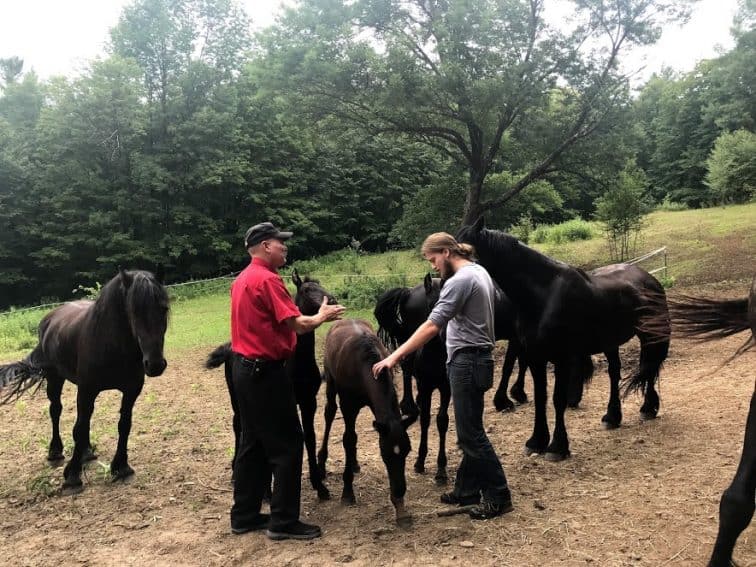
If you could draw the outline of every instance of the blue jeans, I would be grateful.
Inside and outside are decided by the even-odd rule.
[[[482,493],[483,499],[498,503],[510,501],[511,497],[506,478],[501,464],[485,432],[483,424],[484,393],[493,385],[493,360],[490,350],[468,351],[456,352],[447,366],[454,408],[458,443],[463,453],[463,457],[457,471],[454,492],[459,497],[473,496]]]

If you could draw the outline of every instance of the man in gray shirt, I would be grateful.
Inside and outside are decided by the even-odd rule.
[[[457,243],[452,235],[445,233],[434,233],[426,238],[422,247],[422,254],[445,281],[438,301],[428,318],[405,343],[401,345],[390,355],[373,366],[373,372],[376,377],[383,368],[393,368],[402,358],[418,349],[446,326],[447,367],[453,400],[458,443],[463,452],[463,457],[457,471],[454,490],[440,497],[443,503],[461,505],[478,504],[469,511],[472,519],[485,519],[495,517],[512,510],[511,496],[502,466],[485,432],[483,424],[483,409],[484,393],[493,385],[494,305],[494,285],[486,270],[472,261],[473,249],[470,245]]]

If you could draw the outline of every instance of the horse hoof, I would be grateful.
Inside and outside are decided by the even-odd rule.
[[[352,496],[343,496],[341,497],[341,501],[342,505],[348,506],[352,506],[356,504],[356,499],[354,495],[350,495]]]
[[[511,401],[507,404],[508,403],[500,404],[496,404],[495,402],[495,407],[498,412],[503,413],[510,413],[515,411],[515,406]]]
[[[360,465],[358,463],[354,463],[352,470],[353,473],[356,474],[360,473],[361,469]]]
[[[620,427],[620,422],[619,422],[609,419],[605,417],[601,420],[602,427],[606,430],[611,430],[616,429]]]
[[[414,471],[419,474],[424,474],[425,472],[425,468],[423,464],[419,464],[417,462],[414,466]]]
[[[580,403],[578,402],[574,402],[572,403],[568,403],[568,408],[573,409],[579,409],[580,407]]]
[[[445,486],[448,482],[448,476],[445,474],[441,475],[437,474],[434,478],[435,484],[439,486]]]
[[[82,462],[84,463],[93,461],[98,459],[99,456],[94,452],[90,449],[89,449],[83,454],[82,458]]]
[[[61,466],[65,461],[65,457],[62,452],[61,454],[48,455],[47,460],[49,466],[55,468]]]
[[[536,454],[536,455],[541,453],[542,451],[529,447],[526,446],[523,452],[525,456],[530,456]]]
[[[544,457],[547,461],[554,462],[560,462],[564,460],[569,457],[569,453],[565,455],[565,454],[550,452],[546,452]]]
[[[657,416],[657,412],[645,412],[641,411],[640,414],[641,420],[645,421],[649,421],[655,419]]]
[[[78,481],[78,484],[65,482],[61,488],[61,496],[68,496],[78,494],[84,491],[83,483],[80,481]]]
[[[413,518],[410,514],[405,516],[399,517],[396,518],[396,522],[397,526],[403,529],[409,529],[413,524]]]
[[[122,481],[127,479],[135,474],[135,471],[131,467],[127,465],[126,467],[119,468],[111,471],[111,479],[113,482],[118,481]]]
[[[528,403],[528,399],[527,395],[523,392],[524,393],[520,393],[510,392],[510,394],[515,401],[519,404],[524,404]]]
[[[327,488],[323,487],[317,488],[317,492],[319,501],[325,501],[330,500],[330,494]]]

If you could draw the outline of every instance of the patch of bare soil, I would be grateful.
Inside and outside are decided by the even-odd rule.
[[[57,495],[63,473],[44,464],[50,429],[46,397],[41,393],[0,409],[0,536],[3,542],[0,563],[11,565],[488,565],[586,565],[619,566],[704,565],[717,532],[719,497],[734,475],[742,447],[745,421],[754,384],[754,351],[748,353],[707,377],[701,374],[714,369],[746,339],[743,335],[708,344],[675,341],[659,385],[662,404],[658,420],[641,422],[637,397],[624,400],[624,422],[619,430],[605,431],[599,426],[608,398],[608,382],[602,360],[580,408],[567,415],[573,457],[559,464],[521,454],[532,429],[533,403],[519,406],[514,414],[496,414],[489,393],[485,420],[491,440],[500,455],[513,492],[515,511],[501,518],[476,523],[465,516],[435,517],[442,488],[434,485],[437,433],[432,425],[426,475],[413,473],[414,451],[409,456],[407,502],[416,520],[407,531],[395,526],[386,477],[369,411],[363,410],[359,420],[358,456],[363,470],[354,480],[358,505],[348,508],[339,503],[343,462],[340,420],[332,431],[328,481],[334,500],[319,504],[304,475],[302,517],[323,527],[323,538],[309,542],[272,542],[259,532],[236,536],[229,531],[231,430],[229,402],[222,371],[206,371],[200,366],[211,347],[171,358],[165,375],[149,380],[136,405],[130,447],[130,462],[137,472],[130,484],[110,483],[107,467],[116,445],[119,395],[111,392],[100,395],[93,420],[93,438],[101,458],[88,466],[83,494],[66,497]],[[739,539],[734,558],[742,565],[756,565],[756,527],[752,524]],[[62,428],[69,456],[75,397],[73,385],[66,385]],[[453,421],[449,433],[450,473],[459,461]],[[634,365],[638,347],[631,343],[623,352],[624,374]],[[415,449],[420,438],[417,423],[409,430]],[[316,427],[322,432],[322,413]]]

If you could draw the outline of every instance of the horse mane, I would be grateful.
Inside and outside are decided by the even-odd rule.
[[[510,257],[516,255],[522,258],[537,260],[543,266],[560,270],[568,269],[580,271],[581,270],[563,262],[554,259],[528,246],[515,237],[505,232],[499,230],[484,228],[479,233],[479,237],[484,241],[487,248],[487,252],[495,256]],[[479,259],[481,257],[480,250],[475,250]],[[584,277],[588,275],[583,272]]]
[[[391,350],[396,349],[403,338],[402,330],[404,324],[401,307],[405,303],[411,292],[410,288],[404,287],[398,287],[387,290],[379,297],[374,311],[374,315],[379,326],[377,334],[380,339],[386,347]]]
[[[96,321],[96,325],[90,327],[90,332],[96,332],[98,336],[103,337],[118,336],[110,330],[114,327],[125,324],[130,326],[129,317],[129,311],[140,314],[149,314],[154,311],[154,306],[164,304],[167,308],[169,300],[165,289],[150,272],[139,270],[121,272],[131,279],[127,289],[121,273],[115,276],[102,287],[100,294],[92,306],[92,322]]]

